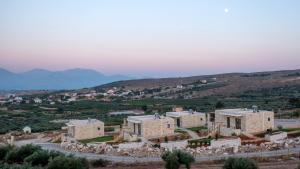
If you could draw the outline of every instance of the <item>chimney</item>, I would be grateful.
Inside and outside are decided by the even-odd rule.
[[[254,105],[252,106],[253,112],[254,113],[260,112],[258,110],[258,106]]]
[[[157,113],[154,114],[154,119],[160,119],[160,115]]]

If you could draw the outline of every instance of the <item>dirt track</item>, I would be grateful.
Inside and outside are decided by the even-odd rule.
[[[299,160],[290,160],[286,161],[280,161],[274,162],[276,161],[260,163],[259,164],[260,169],[296,169],[297,166],[299,162]],[[164,169],[164,163],[158,162],[154,162],[156,163],[148,163],[133,165],[120,165],[108,167],[105,168],[108,169]],[[195,163],[192,165],[192,169],[222,169],[223,163],[216,164],[202,163]],[[184,169],[184,166],[182,166],[181,169]]]

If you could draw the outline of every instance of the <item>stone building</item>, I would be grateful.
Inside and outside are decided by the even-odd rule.
[[[217,110],[213,113],[210,113],[208,120],[208,124],[209,130],[218,133],[223,136],[228,136],[244,134],[252,134],[264,132],[268,130],[269,129],[273,129],[274,127],[274,112],[270,111],[262,110],[258,110],[256,106],[252,106],[254,107],[251,109],[231,109]]]
[[[171,112],[167,112],[166,115],[167,117],[171,117],[174,121],[174,124],[178,127],[188,128],[192,127],[205,126],[206,124],[206,117],[205,113],[196,112],[192,111],[175,111]]]
[[[70,138],[71,139],[79,140],[90,139],[99,137],[104,136],[104,123],[96,119],[88,119],[86,120],[72,120],[67,123],[66,122],[67,128],[67,132],[66,136]]]
[[[138,138],[146,138],[146,139],[162,137],[175,134],[174,133],[174,121],[172,118],[168,117],[160,116],[157,114],[153,115],[137,116],[128,116],[128,118],[124,121],[123,130],[123,135],[125,140],[132,141]]]

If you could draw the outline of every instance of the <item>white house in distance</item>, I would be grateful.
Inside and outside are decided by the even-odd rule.
[[[41,102],[43,101],[39,98],[35,98],[33,99],[34,103],[39,104],[43,103]]]
[[[262,110],[258,110],[257,106],[253,106],[253,108],[251,109],[243,108],[245,109],[231,109],[217,110],[213,113],[210,114],[210,119],[209,124],[208,126],[211,131],[214,131],[224,136],[230,136],[234,134],[236,135],[245,134],[252,134],[264,132],[268,130],[269,129],[273,129],[274,127],[274,112],[270,111]]]
[[[89,119],[85,120],[72,120],[67,123],[66,122],[67,128],[67,137],[72,138],[76,139],[74,140],[79,140],[90,139],[99,137],[104,136],[104,124],[103,122],[96,119]]]
[[[206,124],[206,117],[205,113],[196,112],[191,110],[189,111],[185,111],[179,110],[181,111],[166,112],[166,116],[169,117],[171,117],[174,121],[175,125],[178,127],[188,128],[201,126],[205,126]]]
[[[31,134],[31,128],[29,126],[26,126],[23,128],[23,132],[26,134]]]
[[[153,115],[135,116],[130,116],[125,120],[123,128],[124,134],[124,139],[127,140],[133,140],[130,138],[135,137],[142,137],[148,139],[153,138],[157,138],[175,134],[174,133],[174,121],[172,118],[168,117],[160,116],[157,114]]]

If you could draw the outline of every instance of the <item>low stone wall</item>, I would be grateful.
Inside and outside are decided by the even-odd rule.
[[[179,141],[181,142],[176,142],[162,143],[161,142],[160,147],[168,150],[177,149],[182,149],[187,147],[188,143],[187,141]]]
[[[287,132],[281,132],[279,133],[269,134],[265,135],[265,140],[272,142],[274,142],[288,138],[287,137]]]
[[[120,150],[133,149],[138,149],[143,147],[144,145],[145,147],[145,143],[143,142],[135,142],[131,143],[122,143],[118,145],[118,149]]]
[[[241,139],[239,138],[232,138],[228,139],[225,139],[211,140],[211,148],[215,148],[230,147],[237,147],[241,146]]]

